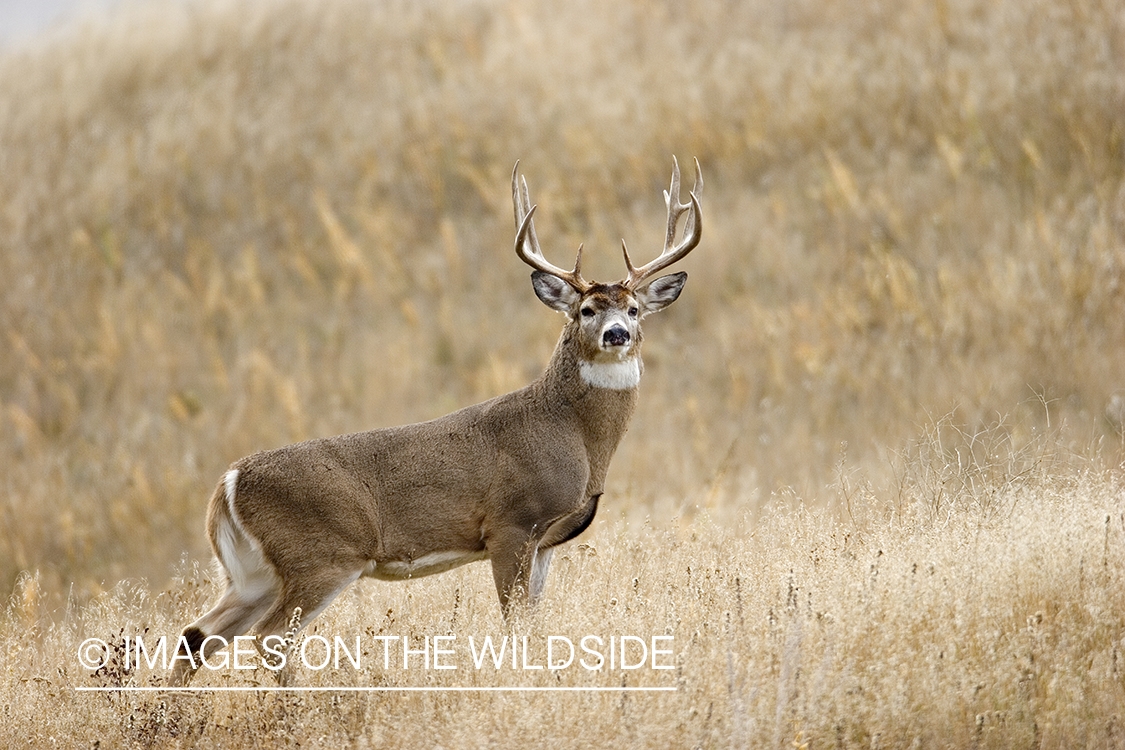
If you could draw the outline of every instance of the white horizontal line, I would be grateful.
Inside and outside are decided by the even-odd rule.
[[[498,686],[464,687],[453,686],[423,687],[282,687],[240,686],[200,687],[107,687],[95,686],[93,687],[74,687],[76,692],[151,692],[174,693],[243,692],[674,692],[679,689],[675,687],[599,687],[579,687],[553,686],[540,687]]]

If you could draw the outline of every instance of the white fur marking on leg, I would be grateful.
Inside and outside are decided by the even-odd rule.
[[[537,550],[532,567],[529,583],[529,601],[532,605],[538,600],[545,586],[550,563],[553,553],[553,548]]]
[[[264,596],[269,592],[279,590],[280,580],[275,570],[265,557],[260,547],[237,527],[235,522],[230,522],[225,518],[221,518],[215,539],[220,561],[230,577],[232,587],[238,592],[239,598],[246,600],[254,600]]]
[[[228,513],[220,517],[215,540],[219,559],[230,578],[232,586],[243,600],[256,600],[270,592],[279,590],[280,579],[272,564],[267,560],[258,541],[245,529],[239,517],[234,502],[239,470],[229,470],[223,480]]]

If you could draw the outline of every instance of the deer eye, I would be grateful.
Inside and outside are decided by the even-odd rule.
[[[639,311],[637,307],[630,307],[628,311],[628,315],[633,318],[637,317]]]
[[[596,314],[593,308],[589,307],[583,307],[581,310],[581,315],[584,317],[592,317]]]

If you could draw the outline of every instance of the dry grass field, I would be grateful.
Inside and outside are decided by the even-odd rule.
[[[59,27],[0,55],[0,586],[12,595],[0,618],[0,745],[16,747],[760,747],[1123,748],[1125,736],[1125,8],[1111,0],[922,0],[650,3],[349,0],[152,0]],[[309,635],[362,644],[361,665],[290,668],[285,691],[167,694],[84,689],[153,686],[163,670],[125,662],[126,643],[176,633],[217,596],[202,522],[207,496],[228,462],[253,451],[316,436],[427,419],[525,384],[543,368],[562,323],[533,297],[525,266],[515,258],[508,178],[517,157],[530,183],[545,252],[561,265],[585,241],[588,276],[618,278],[622,236],[637,258],[659,251],[671,157],[700,159],[706,179],[703,244],[682,264],[691,277],[679,303],[648,323],[640,406],[612,468],[600,515],[587,534],[557,554],[543,607],[504,629],[486,564],[400,585],[361,581],[317,620]],[[638,668],[548,668],[546,646],[591,637],[669,649]],[[450,644],[449,670],[383,662],[385,637]],[[470,647],[487,636],[529,644],[517,664],[474,666]],[[277,686],[273,674],[225,669],[199,675],[201,687]],[[79,663],[80,643],[102,639],[111,661],[96,672]],[[601,691],[405,691],[401,688],[613,688]]]

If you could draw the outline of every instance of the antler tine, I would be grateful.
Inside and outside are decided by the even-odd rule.
[[[670,188],[663,193],[668,213],[668,223],[664,248],[665,253],[671,247],[674,241],[676,228],[679,217],[687,207],[679,202],[680,173],[677,158],[673,156],[674,165]]]
[[[534,269],[553,275],[565,281],[578,291],[585,292],[591,285],[583,279],[580,272],[582,249],[581,244],[578,249],[575,265],[573,271],[566,271],[548,262],[542,252],[533,226],[533,215],[537,207],[530,203],[529,193],[525,179],[518,175],[518,160],[513,171],[512,185],[517,233],[515,243],[515,250],[518,257]]]
[[[698,245],[701,237],[702,224],[699,198],[703,189],[703,179],[697,158],[695,162],[696,172],[695,183],[689,195],[689,204],[681,203],[679,196],[680,174],[677,160],[673,157],[674,165],[670,188],[663,192],[668,211],[668,220],[664,250],[658,258],[639,268],[633,267],[623,240],[623,250],[628,276],[622,283],[631,289],[638,287],[643,281],[686,256]],[[676,230],[680,218],[685,212],[689,212],[685,222],[683,238],[679,244],[675,244]]]
[[[518,229],[531,208],[526,181],[518,173],[519,160],[516,161],[512,176],[512,189],[516,228]],[[539,249],[533,225],[530,230],[530,238],[536,250]],[[522,191],[520,184],[522,180]]]
[[[698,159],[694,159],[696,173],[693,187],[688,196],[695,198],[695,204],[702,198],[704,184]],[[701,214],[697,204],[685,221],[684,237],[688,237],[695,234],[695,225],[701,218]]]

